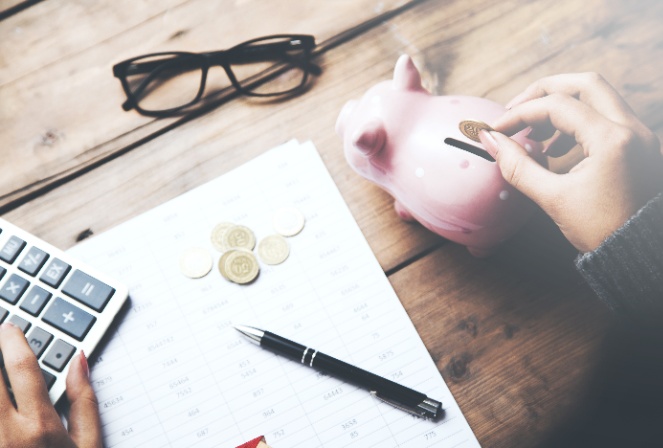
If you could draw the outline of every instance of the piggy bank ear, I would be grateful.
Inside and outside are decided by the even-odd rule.
[[[371,157],[379,152],[385,144],[386,140],[386,131],[382,122],[376,119],[377,120],[372,120],[360,126],[353,136],[352,143],[364,157]]]
[[[337,119],[335,127],[336,132],[338,135],[343,136],[345,132],[346,124],[350,118],[358,102],[357,100],[349,100],[343,107]]]
[[[399,57],[394,70],[394,79],[393,77],[394,84],[397,89],[408,90],[421,90],[422,88],[420,75],[417,69],[409,55],[403,55]]]

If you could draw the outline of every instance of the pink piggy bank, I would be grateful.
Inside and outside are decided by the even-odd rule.
[[[403,54],[396,64],[393,80],[384,81],[371,88],[359,101],[351,100],[343,107],[336,124],[336,131],[342,137],[347,161],[359,174],[378,185],[394,197],[396,211],[405,220],[416,220],[430,230],[450,240],[465,245],[474,256],[486,256],[500,243],[512,235],[525,223],[533,208],[533,204],[504,180],[494,159],[484,150],[482,145],[466,137],[459,129],[459,122],[470,119],[491,123],[506,111],[502,106],[487,99],[465,96],[433,96],[422,87],[420,75],[409,56]],[[525,137],[525,131],[513,136],[538,162],[543,162],[542,145]]]

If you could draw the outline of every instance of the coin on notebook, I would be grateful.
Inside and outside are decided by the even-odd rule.
[[[228,257],[234,250],[235,249],[231,249],[226,251],[225,251],[221,257],[220,258],[218,263],[218,267],[219,271],[223,277],[227,280],[230,280],[227,273],[226,272],[225,267],[225,263]]]
[[[206,249],[199,247],[191,247],[182,252],[179,262],[180,271],[187,277],[195,279],[203,277],[209,273],[213,265],[213,260],[211,254]]]
[[[211,235],[211,241],[213,245],[217,250],[221,252],[225,252],[228,248],[224,246],[223,240],[223,236],[228,229],[234,226],[234,224],[229,222],[219,222],[213,229]]]
[[[277,210],[272,217],[272,223],[275,231],[280,234],[287,237],[296,235],[303,229],[305,222],[305,218],[301,211],[294,207],[284,207]]]
[[[281,263],[287,259],[289,255],[289,247],[287,242],[283,236],[274,234],[264,237],[259,243],[257,247],[257,251],[260,258],[263,262],[269,265],[276,265]]]
[[[492,127],[485,123],[481,121],[475,120],[464,120],[459,123],[459,128],[462,133],[468,138],[476,142],[480,143],[479,134],[480,130],[493,131]]]
[[[229,254],[225,260],[223,267],[228,279],[239,284],[244,284],[252,282],[258,275],[260,269],[258,262],[254,254],[250,250],[240,249],[236,249],[229,251]]]
[[[238,225],[233,225],[224,232],[222,236],[222,243],[227,249],[236,248],[243,248],[252,251],[255,246],[256,240],[253,231],[246,226]]]

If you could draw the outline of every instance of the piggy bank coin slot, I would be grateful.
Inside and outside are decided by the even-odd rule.
[[[484,150],[470,144],[457,140],[453,138],[447,138],[443,141],[448,145],[460,149],[473,154],[494,163],[495,159],[489,154]]]

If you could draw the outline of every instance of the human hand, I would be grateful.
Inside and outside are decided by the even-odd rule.
[[[70,402],[69,431],[65,429],[49,398],[48,393],[38,362],[21,330],[12,324],[0,324],[0,350],[16,402],[16,408],[12,402],[4,380],[0,374],[0,447],[23,448],[47,447],[82,448],[101,447],[101,428],[96,397],[89,381],[87,362],[82,352],[71,361],[66,381],[67,395]]]
[[[492,125],[496,132],[481,131],[480,137],[485,149],[495,158],[505,179],[539,205],[554,221],[568,240],[581,252],[593,251],[611,234],[619,228],[647,202],[663,189],[663,160],[658,139],[637,117],[621,97],[599,74],[587,73],[559,75],[544,78],[534,83],[510,102],[507,112]],[[531,126],[528,138],[539,141],[549,141],[543,152],[553,157],[565,154],[577,144],[582,147],[585,158],[564,174],[553,173],[540,165],[530,157],[525,149],[506,135],[512,135]]]

